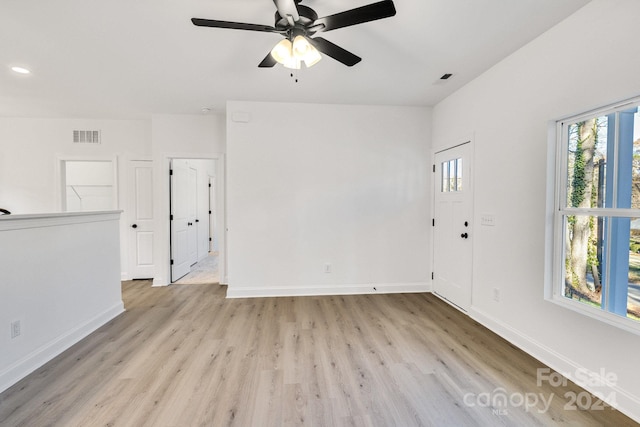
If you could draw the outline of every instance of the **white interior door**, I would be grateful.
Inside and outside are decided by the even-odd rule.
[[[182,159],[171,159],[171,195],[170,199],[171,209],[170,223],[171,227],[171,282],[174,282],[183,276],[189,273],[191,264],[189,257],[189,205],[189,169],[187,161]]]
[[[188,173],[188,226],[187,230],[188,248],[188,254],[190,265],[192,265],[198,262],[198,234],[197,201],[197,169],[189,166]]]
[[[434,290],[437,294],[466,311],[471,306],[472,279],[472,242],[473,238],[472,215],[472,203],[473,199],[471,173],[471,142],[435,154],[434,201]]]
[[[213,252],[217,250],[217,242],[216,217],[216,208],[215,185],[215,178],[209,175],[209,218],[209,251]]]
[[[132,185],[131,192],[131,206],[128,217],[130,229],[129,238],[129,265],[131,279],[154,278],[154,267],[153,242],[154,238],[153,217],[153,196],[152,161],[131,161],[129,165],[129,181]]]

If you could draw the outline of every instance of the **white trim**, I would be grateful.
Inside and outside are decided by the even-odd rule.
[[[463,137],[456,139],[456,141],[464,141],[455,143],[433,150],[431,157],[431,163],[436,170],[436,156],[440,153],[469,144],[469,149],[470,163],[468,175],[468,183],[467,188],[471,194],[470,207],[470,232],[475,234],[476,227],[475,220],[475,178],[474,174],[475,170],[475,132],[467,134]],[[432,191],[431,208],[431,219],[435,221],[436,196],[439,192],[439,184],[441,177],[437,177],[433,168],[431,174],[432,180],[431,187]],[[473,238],[471,252],[471,269],[469,307],[473,306],[473,282],[476,277],[474,263],[475,243],[476,239]],[[430,226],[431,244],[431,262],[432,274],[435,272],[435,260],[436,246],[434,228]],[[432,279],[428,282],[430,291],[433,292],[434,280],[432,275]],[[459,309],[461,308],[452,303],[452,305]],[[442,298],[444,301],[449,302],[446,298]],[[462,308],[463,312],[467,308]]]
[[[122,300],[108,309],[82,324],[68,331],[54,339],[12,364],[0,373],[0,392],[4,391],[66,350],[125,311]]]
[[[561,117],[554,121],[563,124],[567,122],[576,123],[591,117],[614,113],[626,110],[635,105],[640,104],[640,95],[637,95],[631,98],[596,108],[591,109],[587,111]]]
[[[37,228],[75,224],[86,223],[109,221],[119,221],[122,211],[118,210],[116,211],[102,211],[80,212],[48,213],[50,214],[30,214],[4,215],[0,216],[0,231],[6,231],[33,228]]]
[[[228,287],[226,298],[280,297],[297,296],[324,296],[347,295],[379,294],[402,293],[423,293],[431,291],[431,282],[417,282],[413,283],[354,284],[303,287],[297,286],[267,287]]]
[[[548,122],[546,209],[545,232],[545,276],[544,296],[546,300],[591,318],[635,334],[640,334],[640,322],[612,313],[605,309],[600,309],[566,298],[563,294],[565,270],[565,243],[566,237],[565,216],[580,215],[632,218],[640,216],[640,209],[618,208],[575,208],[567,206],[568,202],[567,186],[568,178],[568,168],[569,126],[584,120],[615,114],[614,140],[608,142],[614,149],[611,168],[616,172],[618,165],[619,117],[621,112],[634,107],[640,107],[640,96],[600,108],[554,121]],[[618,173],[613,174],[613,187],[617,188]],[[608,299],[609,287],[603,287],[605,293],[604,298]],[[614,191],[613,207],[617,205],[616,195]],[[609,283],[606,277],[603,283]],[[611,253],[607,252],[606,256],[610,257]]]
[[[161,278],[156,278],[154,277],[152,281],[152,287],[165,287],[170,285],[171,284]]]
[[[118,161],[118,155],[92,156],[71,155],[57,154],[55,157],[55,166],[54,168],[55,180],[58,184],[55,189],[56,206],[61,211],[66,211],[66,201],[65,197],[66,189],[66,174],[63,165],[68,161],[81,161],[90,162],[94,161],[101,162],[111,161],[113,168],[113,209],[118,209],[120,205],[120,193],[119,189],[120,179],[118,172],[119,168]]]
[[[158,195],[157,206],[156,233],[162,229],[169,233],[168,221],[163,218],[169,218],[169,200],[168,181],[171,159],[183,159],[214,160],[216,167],[215,173],[216,181],[216,198],[218,221],[219,239],[218,258],[219,262],[220,284],[227,284],[227,247],[226,173],[226,153],[180,153],[164,152],[159,155],[160,163],[158,167],[159,177],[154,179],[154,183],[161,185],[159,193],[153,193]],[[161,249],[154,254],[156,266],[154,277],[153,287],[170,285],[171,270],[170,259],[170,238],[167,233],[166,243],[159,240]],[[158,240],[163,236],[158,235]]]
[[[618,315],[608,311],[567,298],[557,293],[555,293],[548,301],[588,317],[608,324],[624,330],[628,332],[640,335],[640,322]]]
[[[640,396],[633,395],[602,377],[602,372],[596,372],[590,371],[546,346],[486,313],[472,306],[468,313],[470,317],[525,352],[577,384],[584,389],[595,395],[616,409],[635,420],[640,420]],[[587,372],[590,378],[597,378],[602,386],[597,388],[574,375],[578,372]],[[615,397],[615,402],[607,401],[607,397]],[[604,387],[609,392],[602,393]]]

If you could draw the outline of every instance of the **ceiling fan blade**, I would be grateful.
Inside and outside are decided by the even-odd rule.
[[[286,18],[287,16],[291,16],[294,22],[297,22],[300,18],[299,14],[295,0],[273,0],[277,8],[279,14],[282,18]]]
[[[256,31],[263,32],[273,32],[280,33],[281,31],[273,27],[266,25],[243,23],[215,20],[195,18],[190,19],[194,25],[198,26],[207,27],[222,28],[244,30]]]
[[[394,16],[396,13],[396,9],[392,0],[384,0],[379,2],[353,9],[347,11],[317,19],[312,25],[320,28],[316,31],[328,31],[381,19]]]
[[[258,66],[258,67],[263,68],[267,68],[274,67],[277,62],[273,57],[270,51],[267,55]]]
[[[348,66],[352,66],[356,64],[361,61],[361,58],[346,50],[321,37],[316,37],[309,40],[312,45],[319,51],[336,60]]]

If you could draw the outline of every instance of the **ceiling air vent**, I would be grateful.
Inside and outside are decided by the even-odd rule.
[[[100,144],[101,142],[101,132],[98,130],[73,130],[73,143],[79,143]]]

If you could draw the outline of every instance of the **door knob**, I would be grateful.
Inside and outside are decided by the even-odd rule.
[[[461,238],[467,239],[468,237],[468,233],[462,233],[461,236]]]
[[[135,229],[136,228],[138,227],[137,224],[134,224],[130,226]]]

